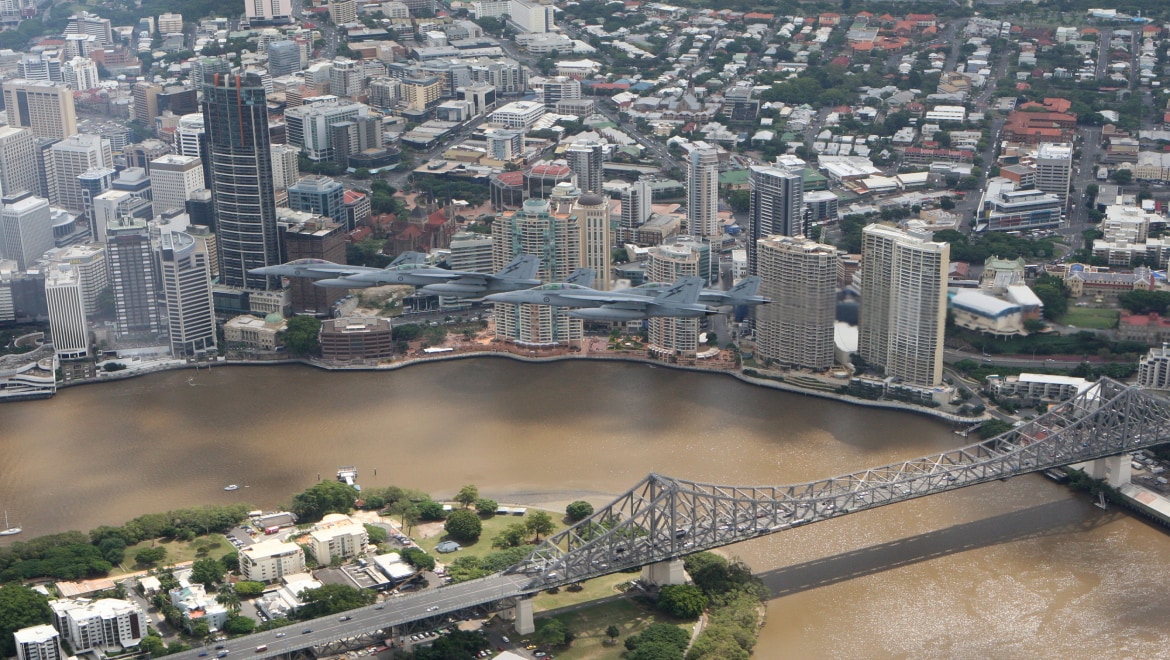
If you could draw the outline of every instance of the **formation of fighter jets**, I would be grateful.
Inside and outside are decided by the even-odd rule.
[[[248,273],[256,275],[312,278],[317,286],[347,289],[396,284],[414,286],[420,292],[458,298],[477,298],[496,303],[547,305],[572,309],[570,316],[586,320],[620,322],[658,317],[695,318],[718,313],[718,306],[753,306],[771,302],[757,293],[761,278],[750,276],[728,291],[703,288],[703,278],[683,277],[671,284],[655,283],[613,291],[601,291],[590,287],[596,274],[588,268],[579,269],[561,282],[545,284],[535,277],[540,265],[538,257],[526,254],[518,256],[497,273],[488,274],[446,269],[427,265],[424,253],[408,252],[401,255],[385,268],[340,265],[320,259],[302,259],[279,265],[252,269]]]

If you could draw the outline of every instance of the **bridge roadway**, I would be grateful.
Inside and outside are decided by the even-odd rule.
[[[484,578],[434,589],[392,597],[381,603],[330,616],[298,622],[282,628],[256,633],[193,649],[169,657],[181,660],[197,660],[204,652],[207,658],[215,658],[219,651],[215,648],[221,644],[228,653],[224,660],[242,657],[259,659],[294,654],[317,647],[330,652],[340,652],[352,647],[329,648],[338,640],[357,640],[360,645],[367,646],[401,633],[393,629],[416,623],[423,629],[438,627],[448,614],[473,607],[512,599],[526,594],[522,586],[531,580],[522,576],[494,574]],[[266,651],[256,652],[258,646],[267,646]]]
[[[667,562],[700,551],[720,547],[851,513],[1013,476],[1106,457],[1170,442],[1170,403],[1163,396],[1103,378],[1073,398],[1051,408],[1049,412],[999,436],[942,453],[808,483],[784,486],[734,486],[705,484],[652,474],[581,522],[546,539],[525,560],[503,572],[482,579],[400,597],[347,614],[353,618],[343,622],[336,616],[285,628],[286,636],[277,639],[275,631],[251,635],[224,643],[229,651],[262,658],[313,648],[317,656],[378,641],[377,634],[396,635],[413,623],[416,630],[437,626],[448,613],[493,603],[497,610],[528,594],[631,568]],[[198,650],[177,655],[182,660],[195,657]],[[255,646],[268,644],[266,652],[255,653]],[[352,643],[336,642],[348,637]]]

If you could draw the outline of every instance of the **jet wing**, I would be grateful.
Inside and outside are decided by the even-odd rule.
[[[585,302],[599,302],[605,304],[616,304],[626,302],[644,304],[652,299],[652,297],[626,294],[622,295],[616,295],[620,292],[597,292],[575,291],[570,290],[568,291],[558,291],[558,296],[563,298]]]

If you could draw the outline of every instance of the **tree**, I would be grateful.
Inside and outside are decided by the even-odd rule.
[[[615,624],[611,624],[606,627],[605,633],[608,638],[612,644],[620,635],[620,630]]]
[[[239,556],[237,552],[229,552],[220,558],[219,561],[228,572],[238,572],[239,568]]]
[[[445,513],[441,504],[432,500],[427,500],[417,504],[417,509],[421,520],[430,521],[444,520]]]
[[[683,660],[683,650],[669,644],[660,642],[649,642],[639,646],[625,655],[626,660]]]
[[[486,498],[480,498],[475,503],[475,508],[478,514],[485,516],[493,516],[498,509],[499,505],[497,501]]]
[[[1116,183],[1120,185],[1127,185],[1132,183],[1133,177],[1132,171],[1128,169],[1119,169],[1113,172],[1111,176]]]
[[[224,625],[224,631],[229,634],[236,635],[243,635],[252,633],[255,629],[256,623],[252,618],[236,615],[228,618]]]
[[[1044,305],[1043,317],[1050,320],[1059,318],[1065,315],[1068,309],[1068,293],[1067,288],[1059,278],[1045,275],[1037,279],[1031,289]]]
[[[119,537],[107,537],[100,541],[97,546],[104,559],[115,565],[122,563],[125,554],[126,544],[125,540]]]
[[[0,654],[5,658],[16,655],[13,632],[31,626],[51,623],[52,616],[47,597],[37,592],[18,584],[8,584],[0,588]]]
[[[222,565],[217,559],[209,557],[205,557],[194,561],[192,568],[191,579],[195,582],[202,584],[206,587],[210,587],[222,581],[225,571]]]
[[[284,342],[291,355],[301,357],[311,355],[319,349],[319,334],[321,326],[321,321],[311,316],[296,316],[288,320],[284,336]]]
[[[310,522],[319,520],[325,515],[331,513],[348,513],[353,507],[354,503],[358,496],[358,491],[351,486],[335,481],[324,480],[294,496],[290,510],[303,522]]]
[[[524,523],[513,523],[507,527],[493,538],[492,543],[493,547],[500,548],[513,548],[524,544],[529,534],[529,531]]]
[[[261,582],[245,580],[235,583],[234,588],[236,594],[242,598],[252,598],[260,595],[264,592],[265,585]]]
[[[567,640],[567,632],[563,624],[558,619],[550,618],[543,621],[536,631],[534,637],[537,643],[552,646],[559,646],[564,644]]]
[[[578,522],[593,514],[594,510],[593,506],[585,501],[579,500],[571,503],[566,507],[566,515],[571,522]]]
[[[297,618],[304,620],[331,615],[372,604],[377,599],[374,592],[360,589],[343,584],[326,584],[316,589],[308,589],[302,592],[302,600],[305,604],[297,610]]]
[[[135,554],[134,559],[138,564],[149,565],[161,562],[167,556],[167,551],[165,547],[159,546],[157,547],[150,547],[141,549]]]
[[[470,507],[479,497],[478,488],[474,485],[467,485],[460,489],[454,500],[465,507]]]
[[[628,650],[635,651],[645,647],[656,648],[660,646],[669,649],[677,650],[675,655],[653,655],[637,656],[647,658],[665,658],[670,657],[681,658],[683,652],[690,640],[690,634],[677,626],[663,623],[653,623],[640,634],[627,637],[625,645]],[[636,656],[627,655],[628,658]]]
[[[750,191],[746,190],[733,190],[728,197],[728,202],[734,212],[747,212],[750,208]]]
[[[420,571],[430,571],[434,569],[435,565],[435,559],[424,551],[418,548],[411,547],[404,549],[401,553],[403,560]]]
[[[682,584],[678,585],[664,585],[659,591],[659,596],[657,605],[660,610],[674,617],[682,619],[690,619],[697,618],[707,606],[707,599],[700,588],[693,585]]]
[[[535,534],[538,541],[542,535],[550,534],[556,527],[554,522],[548,513],[541,511],[536,511],[530,515],[525,522],[525,526],[528,531]]]
[[[446,520],[444,528],[448,536],[457,541],[476,542],[482,532],[482,524],[479,518],[475,513],[468,510],[458,510],[451,513]]]
[[[1024,323],[1024,328],[1026,332],[1031,333],[1041,332],[1047,328],[1047,324],[1037,319],[1026,319]]]
[[[238,594],[230,584],[224,584],[216,595],[215,601],[222,605],[233,613],[238,613],[240,609],[240,599]]]
[[[388,537],[388,533],[386,529],[377,525],[365,524],[363,526],[367,532],[369,543],[376,545],[386,542]]]
[[[951,210],[955,208],[955,203],[953,199],[949,196],[945,196],[941,198],[939,203],[942,210]]]

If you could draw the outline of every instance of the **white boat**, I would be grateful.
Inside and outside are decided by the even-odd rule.
[[[237,484],[232,484],[225,487],[224,488],[225,491],[234,491],[239,489],[240,488]]]
[[[9,526],[8,515],[5,509],[4,518],[4,529],[0,530],[0,536],[6,536],[19,534],[23,531],[21,527],[13,527]]]

